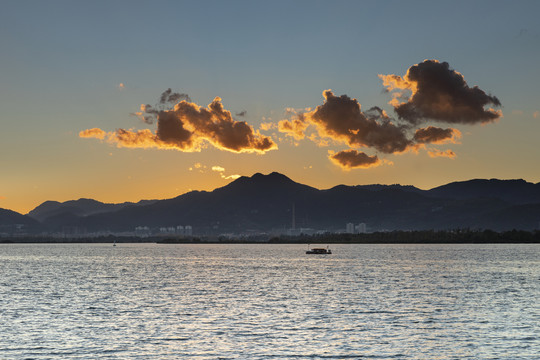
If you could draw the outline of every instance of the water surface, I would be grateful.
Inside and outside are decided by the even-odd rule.
[[[540,245],[332,245],[333,255],[306,255],[304,245],[214,245],[100,244],[4,244],[0,246],[0,359],[151,359],[273,359],[336,359],[353,358],[376,359],[536,359],[540,348]]]

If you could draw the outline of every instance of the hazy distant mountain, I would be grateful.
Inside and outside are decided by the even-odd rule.
[[[36,231],[40,230],[42,225],[37,221],[25,215],[20,214],[14,211],[5,209],[0,209],[0,233],[4,232],[11,233],[16,232],[17,229],[23,232],[30,231]]]
[[[290,227],[292,202],[314,197],[320,190],[296,183],[285,176],[277,173],[267,175],[257,174],[251,177],[241,177],[228,185],[210,192],[202,191],[194,191],[172,199],[158,201],[150,205],[138,207],[128,207],[111,214],[99,214],[85,218],[83,222],[87,228],[94,229],[104,226],[112,230],[131,229],[137,226],[148,226],[152,227],[184,225],[191,225],[205,232],[212,233],[228,231],[236,231],[250,229],[255,230],[268,229],[274,227]]]
[[[250,177],[241,177],[227,185],[210,192],[202,191],[193,191],[171,199],[136,204],[105,204],[86,199],[63,203],[47,202],[30,212],[35,218],[42,218],[47,228],[57,230],[67,226],[81,227],[89,231],[107,230],[114,231],[131,231],[138,226],[159,227],[183,225],[191,225],[197,234],[217,234],[231,232],[282,230],[292,228],[294,206],[296,227],[335,231],[345,228],[346,223],[366,223],[369,231],[390,230],[477,228],[489,228],[495,230],[523,229],[530,230],[538,228],[540,219],[540,204],[539,185],[519,180],[475,180],[453,183],[426,191],[410,186],[393,185],[337,186],[330,189],[322,190],[298,183],[279,173],[264,175],[258,173]]]
[[[480,197],[500,199],[513,204],[519,204],[540,203],[540,183],[535,184],[527,182],[521,179],[515,180],[504,180],[492,179],[488,180],[482,179],[476,179],[467,181],[450,183],[427,191],[430,196],[458,199],[482,198]]]
[[[155,200],[143,200],[137,203],[126,202],[117,204],[104,203],[91,199],[82,198],[78,200],[72,200],[64,202],[52,201],[46,201],[28,213],[28,216],[40,221],[44,221],[48,218],[61,216],[63,214],[69,214],[73,216],[82,217],[95,214],[116,211],[127,206],[138,205],[145,205],[153,203]]]
[[[14,211],[0,208],[0,225],[13,224],[37,224],[38,222],[24,215],[18,213]]]

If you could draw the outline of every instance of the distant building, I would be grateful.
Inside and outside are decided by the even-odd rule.
[[[185,231],[184,226],[180,225],[179,224],[176,228],[176,231],[177,235],[183,236],[185,235]]]
[[[365,233],[367,232],[367,228],[365,223],[360,223],[357,225],[356,225],[352,223],[347,223],[345,233],[354,234]]]
[[[361,223],[359,224],[355,227],[356,231],[356,233],[366,233],[366,225],[365,223]]]
[[[192,226],[188,225],[187,224],[184,228],[184,235],[187,236],[192,236],[193,234]]]
[[[152,234],[149,228],[150,227],[145,226],[139,226],[135,228],[135,235],[138,237],[143,237],[141,238],[148,237]]]

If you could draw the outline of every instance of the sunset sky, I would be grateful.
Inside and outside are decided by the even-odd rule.
[[[225,185],[240,175],[278,171],[301,183],[324,189],[339,184],[402,184],[427,189],[450,182],[478,178],[522,179],[540,183],[540,5],[539,1],[167,1],[4,1],[0,15],[0,101],[2,128],[0,135],[0,207],[26,213],[46,200],[64,201],[83,197],[108,202],[171,198],[192,190],[211,190]]]

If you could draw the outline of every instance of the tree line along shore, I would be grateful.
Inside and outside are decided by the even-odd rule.
[[[227,237],[220,236],[210,237],[150,237],[144,238],[134,237],[107,236],[91,238],[63,238],[41,237],[6,237],[0,239],[0,243],[129,243],[157,243],[166,244],[189,243],[193,244],[200,243],[262,243],[285,244],[314,244],[321,243],[336,244],[340,243],[347,244],[439,244],[511,243],[540,243],[540,230],[529,231],[515,230],[500,232],[489,230],[467,230],[437,231],[433,230],[411,231],[395,231],[354,234],[344,233],[332,233],[313,235],[283,236],[272,236],[266,235]]]

